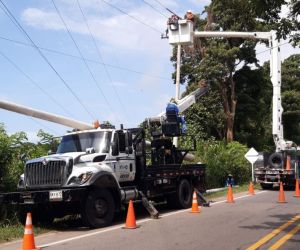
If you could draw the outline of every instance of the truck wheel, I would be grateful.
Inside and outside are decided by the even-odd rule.
[[[177,196],[178,204],[180,208],[185,208],[183,209],[189,208],[191,207],[192,197],[192,188],[190,182],[186,179],[182,179],[179,184],[177,190]]]
[[[276,152],[272,154],[271,154],[268,161],[270,166],[273,168],[283,168],[284,163],[283,156],[281,153]]]
[[[82,210],[82,218],[86,225],[92,228],[96,228],[103,227],[109,225],[112,221],[114,217],[115,209],[115,203],[111,193],[107,190],[103,189],[94,189],[89,193]]]

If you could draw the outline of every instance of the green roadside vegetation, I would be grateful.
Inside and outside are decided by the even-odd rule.
[[[218,198],[225,197],[226,197],[228,190],[226,189],[224,190],[212,193],[208,193],[204,194],[204,197],[209,201],[211,201]],[[249,190],[249,184],[244,184],[239,186],[233,187],[233,191],[234,195],[239,193],[246,192]],[[255,191],[256,191],[260,189],[260,185],[258,184],[254,185]]]

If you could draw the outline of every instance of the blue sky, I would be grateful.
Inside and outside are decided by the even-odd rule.
[[[126,127],[132,127],[137,125],[147,117],[155,115],[161,112],[170,98],[174,95],[175,89],[171,79],[173,68],[170,58],[172,49],[167,40],[162,40],[159,31],[164,31],[166,27],[166,16],[170,15],[158,2],[182,16],[188,8],[200,14],[210,0],[159,0],[145,0],[164,15],[154,10],[142,0],[79,0],[80,5],[96,42],[98,50],[95,46],[91,37],[76,0],[54,0],[57,7],[84,57],[91,60],[86,62],[93,76],[89,72],[57,13],[51,0],[28,0],[24,1],[12,0],[2,0],[35,43],[40,47],[59,51],[76,57],[63,55],[42,50],[44,54],[89,111],[88,113],[70,92],[33,47],[5,40],[10,39],[24,43],[31,44],[0,8],[0,66],[1,82],[0,99],[14,102],[90,123],[96,118],[101,121],[108,120],[114,123],[118,128],[121,121]],[[54,135],[62,135],[68,128],[63,126],[27,117],[0,109],[0,122],[4,123],[8,132],[26,131],[30,139],[34,140],[35,134],[40,128]],[[115,6],[146,24],[142,24],[106,4],[105,1]],[[4,55],[12,61],[35,82],[33,83],[21,73],[2,55]],[[295,52],[290,46],[283,46],[283,58]],[[263,61],[268,59],[269,53],[262,53],[259,58]],[[258,52],[264,50],[263,46],[259,47]],[[106,63],[105,68],[101,62]]]

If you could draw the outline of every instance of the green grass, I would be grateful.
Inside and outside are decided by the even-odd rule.
[[[10,241],[15,239],[19,239],[23,237],[24,231],[24,225],[20,224],[21,223],[17,223],[13,225],[12,224],[8,224],[0,225],[0,243],[2,243]],[[36,235],[50,231],[49,230],[49,229],[38,227],[34,227],[34,234]]]
[[[220,191],[213,193],[208,194],[204,194],[205,198],[208,198],[206,199],[210,200],[222,197],[226,197],[228,190],[226,189],[227,190]],[[233,192],[236,193],[244,192],[248,191],[249,187],[249,184],[244,184],[237,187],[233,187]],[[258,183],[256,186],[255,184],[255,189],[259,189],[260,187],[260,186]]]

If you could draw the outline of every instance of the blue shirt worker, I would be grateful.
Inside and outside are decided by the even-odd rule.
[[[231,186],[231,188],[234,184],[234,179],[232,175],[230,174],[229,174],[226,181],[226,185],[227,187]]]

